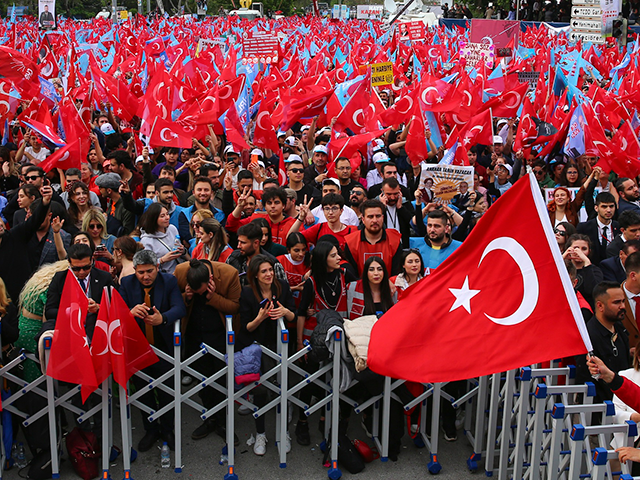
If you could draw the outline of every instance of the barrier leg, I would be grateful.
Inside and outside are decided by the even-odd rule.
[[[55,397],[54,381],[52,377],[46,375],[47,410],[48,411],[49,431],[49,437],[51,452],[51,458],[52,478],[56,479],[60,478],[59,471],[59,465],[58,448],[56,422],[55,403]],[[48,365],[51,344],[51,339],[45,339],[45,358]]]
[[[175,448],[174,453],[174,462],[175,468],[174,470],[177,474],[182,472],[181,445],[182,421],[181,410],[182,404],[179,400],[181,395],[181,332],[174,332],[174,411]]]
[[[110,414],[110,410],[109,385],[112,378],[111,375],[102,382],[101,391],[101,398],[102,408],[101,412],[102,432],[102,479],[110,479],[109,466],[112,446]]]
[[[527,457],[525,441],[527,437],[529,412],[529,395],[531,380],[531,368],[523,368],[521,371],[521,381],[520,388],[519,407],[517,417],[517,427],[515,441],[515,447],[513,465],[514,470],[513,477],[520,479],[523,475],[524,464]],[[535,444],[531,447],[531,451],[535,449]]]
[[[131,426],[130,411],[129,406],[127,403],[127,392],[123,387],[119,385],[119,397],[122,439],[122,444],[123,464],[124,474],[123,478],[127,480],[131,478],[131,436],[130,438]]]
[[[516,370],[509,370],[506,375],[506,384],[503,408],[503,416],[501,436],[501,444],[499,462],[499,472],[498,476],[499,480],[506,480],[508,466],[510,445],[511,441],[511,430],[513,398],[515,382]]]
[[[474,452],[467,461],[468,468],[472,473],[478,470],[478,464],[481,460],[483,448],[483,443],[485,436],[485,427],[486,417],[485,412],[487,400],[488,376],[484,376],[479,378],[478,392],[476,402],[476,412],[474,436],[473,449]]]
[[[437,456],[439,440],[440,407],[442,399],[441,392],[443,384],[441,383],[433,383],[432,404],[431,431],[430,446],[430,454],[429,461],[427,466],[430,473],[437,474],[442,468],[438,461]]]
[[[485,466],[485,472],[486,476],[492,476],[495,462],[495,452],[497,428],[497,424],[500,389],[500,384],[501,374],[497,373],[492,375],[492,382],[489,406],[489,420],[487,438],[487,446]]]
[[[382,434],[381,438],[382,448],[381,457],[382,461],[387,461],[388,459],[389,442],[390,416],[391,390],[391,377],[385,377],[383,394],[382,413]]]
[[[328,472],[328,478],[332,480],[338,480],[343,475],[338,467],[338,443],[340,388],[340,370],[342,331],[339,330],[334,333],[334,348],[332,377],[331,406],[331,465]]]
[[[279,410],[279,425],[277,428],[279,431],[280,468],[286,468],[286,459],[287,453],[286,448],[288,429],[288,414],[287,410],[288,406],[288,348],[289,332],[284,326],[284,322],[280,319],[281,329],[280,342],[279,346],[281,362],[280,377],[280,382],[281,394]]]
[[[235,340],[235,334],[232,327],[232,316],[226,316],[227,332],[227,355],[228,359],[227,372],[227,392],[228,390],[227,401],[226,430],[227,440],[228,462],[227,472],[224,477],[225,480],[237,480],[238,477],[235,471],[234,424],[235,405],[233,392],[235,392],[234,348]]]

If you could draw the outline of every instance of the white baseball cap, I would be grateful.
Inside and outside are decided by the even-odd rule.
[[[236,150],[232,144],[229,144],[224,150],[224,154],[234,153],[238,155],[240,155],[240,152],[236,151]]]
[[[291,154],[285,161],[285,163],[297,162],[300,163],[304,164],[304,163],[302,159],[299,155],[295,154]]]
[[[296,139],[294,136],[290,136],[286,138],[284,143],[289,146],[295,146]]]
[[[387,162],[391,161],[387,154],[382,152],[379,152],[373,155],[373,162],[376,163],[381,163]]]
[[[513,169],[511,165],[507,164],[497,164],[496,167],[502,167],[506,169],[509,173],[509,175],[512,175],[513,173]]]
[[[261,150],[256,148],[251,151],[251,155],[257,155],[261,157],[264,157],[264,155],[262,151]]]
[[[494,135],[493,139],[493,143],[496,144],[502,144],[504,143],[502,137],[499,135]]]
[[[323,186],[329,183],[336,185],[339,188],[341,188],[339,181],[335,178],[325,178],[322,183]]]
[[[326,155],[328,154],[328,150],[326,146],[324,145],[318,145],[314,147],[313,152],[314,153],[322,153]]]

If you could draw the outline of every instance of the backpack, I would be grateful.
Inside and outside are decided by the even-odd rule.
[[[90,480],[99,477],[99,459],[101,455],[99,442],[96,435],[91,432],[87,432],[76,427],[66,436],[66,442],[67,450],[75,472],[84,480]]]

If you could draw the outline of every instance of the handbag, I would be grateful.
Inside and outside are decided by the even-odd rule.
[[[68,453],[75,471],[83,480],[90,480],[99,477],[99,459],[101,455],[99,443],[96,435],[91,432],[87,432],[76,427],[66,436],[66,444]]]

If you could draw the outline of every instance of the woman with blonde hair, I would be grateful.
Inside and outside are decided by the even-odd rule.
[[[96,209],[90,209],[84,216],[82,222],[82,231],[88,232],[95,247],[94,256],[97,260],[110,264],[113,260],[113,245],[116,239],[116,237],[107,233],[106,216],[101,212]]]
[[[42,328],[44,311],[47,298],[47,292],[54,275],[69,268],[69,263],[66,259],[57,262],[44,265],[33,274],[21,291],[19,299],[19,315],[18,319],[19,331],[19,336],[15,346],[37,354],[38,350],[36,338]],[[24,380],[30,382],[42,375],[39,365],[29,359],[24,362]]]

